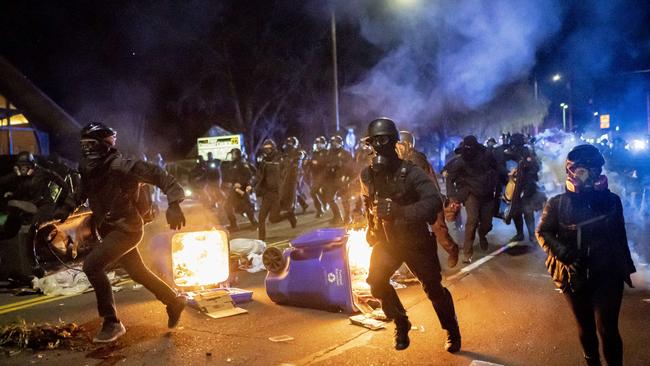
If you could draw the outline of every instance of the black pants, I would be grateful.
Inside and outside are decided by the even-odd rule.
[[[310,194],[315,207],[317,213],[321,213],[324,211],[323,208],[324,201],[322,191],[322,186],[319,184],[313,184],[310,188]]]
[[[110,266],[117,263],[122,266],[133,280],[141,284],[155,295],[157,299],[167,305],[175,302],[176,292],[149,270],[143,262],[137,247],[142,237],[142,231],[136,232],[127,232],[114,230],[105,234],[102,241],[95,246],[84,260],[83,269],[95,291],[99,315],[104,318],[118,319],[111,285],[105,271]]]
[[[441,285],[440,265],[437,255],[436,246],[432,244],[416,248],[388,248],[384,243],[373,246],[370,262],[369,274],[367,281],[371,288],[372,295],[381,301],[383,310],[387,317],[394,320],[396,324],[404,324],[408,319],[406,311],[395,290],[390,283],[390,279],[395,272],[402,264],[406,263],[410,270],[420,281],[426,294],[432,303],[442,328],[453,333],[458,333],[458,326],[452,297],[449,291]]]
[[[329,183],[324,188],[324,195],[325,201],[330,207],[332,211],[333,216],[333,220],[339,222],[345,220],[345,223],[349,221],[351,217],[351,207],[350,202],[351,198],[350,191],[349,187],[345,186],[339,186]],[[341,211],[336,201],[337,192],[340,197],[343,208],[343,216],[341,215]]]
[[[224,206],[224,210],[227,216],[229,223],[231,227],[237,227],[236,213],[244,214],[253,226],[257,225],[257,221],[254,214],[254,207],[247,192],[243,196],[234,191],[229,193],[228,197]]]
[[[534,230],[535,232],[535,224],[534,211],[530,205],[524,204],[520,212],[513,213],[513,219],[515,226],[517,235],[523,236],[523,227],[524,221],[526,225],[529,237],[529,240],[533,240],[535,237]]]
[[[293,215],[293,212],[281,213],[280,200],[279,192],[265,192],[261,198],[261,202],[258,221],[258,237],[261,241],[266,239],[266,221],[267,217],[271,223],[276,223],[289,218],[289,215]]]
[[[480,239],[485,239],[486,235],[492,228],[492,223],[494,204],[494,199],[483,200],[470,193],[464,203],[466,209],[467,217],[463,249],[465,256],[470,257],[473,255],[473,244],[475,239],[477,228]]]
[[[603,351],[605,359],[609,366],[622,365],[623,357],[623,344],[618,328],[618,321],[623,293],[624,283],[622,279],[613,277],[611,275],[594,276],[580,293],[565,292],[565,295],[577,322],[580,341],[586,358],[594,360],[599,360],[599,347],[597,333],[603,342]]]

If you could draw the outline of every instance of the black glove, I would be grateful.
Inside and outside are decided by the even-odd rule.
[[[168,207],[166,214],[166,218],[169,225],[172,230],[176,230],[180,229],[184,226],[186,222],[185,217],[180,207],[179,202],[171,202]]]
[[[387,198],[385,199],[381,199],[377,201],[377,207],[376,211],[377,213],[377,217],[383,220],[393,220],[400,216],[403,212],[402,206]]]

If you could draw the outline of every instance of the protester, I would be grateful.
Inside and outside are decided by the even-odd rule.
[[[591,145],[578,145],[566,157],[566,192],[550,199],[546,205],[536,232],[539,243],[547,254],[546,266],[556,285],[563,293],[576,320],[584,355],[588,365],[600,365],[598,335],[602,341],[604,358],[608,365],[623,365],[623,346],[618,327],[618,321],[625,282],[632,288],[630,275],[635,269],[629,250],[622,206],[620,198],[608,189],[607,177],[601,174],[604,160],[597,148]]]

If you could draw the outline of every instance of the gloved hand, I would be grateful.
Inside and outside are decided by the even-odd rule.
[[[377,206],[376,213],[377,211],[377,217],[383,220],[389,220],[387,221],[393,220],[402,215],[403,211],[402,206],[387,198],[381,199],[376,202]]]
[[[185,225],[186,221],[183,213],[180,207],[179,202],[170,202],[166,214],[166,218],[169,225],[172,230],[176,230],[180,229]]]

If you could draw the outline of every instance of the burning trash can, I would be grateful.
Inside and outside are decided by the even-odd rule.
[[[349,233],[339,228],[326,228],[306,233],[291,241],[291,246],[283,251],[275,247],[270,247],[264,252],[263,259],[265,267],[269,270],[265,281],[266,291],[271,300],[278,304],[298,306],[337,312],[352,313],[362,310],[357,304],[360,292],[366,291],[369,296],[369,288],[365,282],[371,250],[365,240],[364,231],[353,231]]]
[[[221,230],[210,230],[208,231],[178,232],[179,233],[170,232],[156,235],[152,240],[151,247],[153,262],[152,269],[163,279],[179,290],[184,292],[211,287],[216,287],[229,278],[229,245],[227,233]]]

